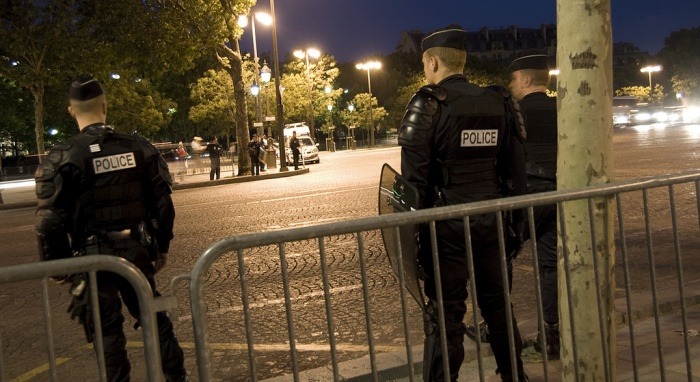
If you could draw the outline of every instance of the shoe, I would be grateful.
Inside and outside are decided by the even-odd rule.
[[[560,359],[560,345],[559,340],[560,340],[558,323],[554,324],[546,323],[546,321],[544,325],[545,333],[545,346],[547,354],[547,358],[550,360],[556,360]],[[539,331],[534,345],[534,349],[538,352],[542,353],[541,338],[541,334]]]
[[[481,343],[489,343],[489,338],[488,327],[484,320],[478,323],[481,336]],[[477,331],[475,326],[469,325],[465,327],[465,335],[473,341],[476,342],[477,336]]]

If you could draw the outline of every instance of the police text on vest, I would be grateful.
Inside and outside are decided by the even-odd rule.
[[[462,130],[461,139],[461,147],[470,147],[493,146],[497,146],[498,134],[498,130]]]
[[[131,153],[126,153],[97,158],[93,158],[93,165],[95,174],[99,174],[131,168],[136,168],[136,163],[134,153],[130,152]]]

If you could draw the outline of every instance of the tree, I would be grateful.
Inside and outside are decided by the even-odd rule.
[[[151,87],[152,80],[169,73],[179,73],[191,67],[195,58],[201,54],[201,46],[209,34],[196,33],[201,29],[187,27],[186,19],[180,17],[176,8],[164,6],[164,1],[146,1],[116,0],[109,2],[82,0],[54,2],[39,0],[19,1],[3,0],[1,4],[0,31],[0,76],[10,80],[31,93],[34,101],[34,129],[38,154],[44,154],[44,136],[45,98],[47,94],[65,94],[65,89],[72,78],[81,73],[90,73],[105,82],[110,104],[110,119],[128,124],[117,129],[133,130],[136,125],[138,131],[152,133],[165,123],[172,104]],[[121,82],[107,82],[114,74],[119,75]],[[131,109],[122,110],[121,105]]]
[[[610,0],[600,0],[592,8],[589,3],[557,0],[557,62],[561,64],[558,78],[558,136],[557,190],[565,190],[608,183],[614,179],[612,143],[612,50]],[[615,380],[615,350],[616,339],[614,319],[615,280],[613,271],[615,258],[612,198],[597,198],[592,200],[591,217],[587,199],[563,203],[562,214],[558,214],[559,227],[566,227],[566,232],[560,229],[558,269],[562,381],[569,381],[582,379],[595,381]],[[598,304],[597,292],[601,295],[602,305]],[[597,317],[604,317],[602,324]],[[571,314],[567,307],[573,307]]]
[[[193,105],[190,110],[190,119],[203,127],[200,134],[209,135],[230,135],[230,127],[235,126],[236,120],[236,105],[233,101],[233,86],[230,75],[222,69],[217,71],[213,69],[206,72],[204,76],[197,81],[192,87],[191,94]]]
[[[361,131],[364,136],[369,136],[370,126],[376,126],[380,130],[386,130],[387,126],[383,123],[388,115],[387,111],[382,107],[377,107],[377,99],[374,97],[370,97],[369,93],[359,93],[352,99],[351,103],[355,108],[351,111],[346,109],[340,111],[340,118],[343,123],[348,126],[353,126]],[[358,136],[356,131],[355,136]]]
[[[673,84],[673,91],[680,93],[687,97],[700,97],[700,89],[698,85],[700,84],[700,26],[688,29],[683,29],[673,32],[666,37],[664,46],[658,55],[662,59],[664,70],[669,73]]]
[[[615,91],[615,96],[632,96],[637,98],[640,102],[645,99],[652,103],[661,103],[665,97],[662,85],[656,84],[654,87],[654,93],[650,101],[649,96],[649,86],[634,86],[624,87]]]

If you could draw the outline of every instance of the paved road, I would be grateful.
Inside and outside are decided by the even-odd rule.
[[[170,264],[158,278],[163,290],[172,276],[187,272],[200,254],[215,241],[232,235],[323,223],[376,215],[376,188],[381,164],[386,162],[398,168],[400,150],[391,148],[321,153],[321,164],[309,165],[310,173],[293,177],[176,191],[174,195],[177,210],[176,237],[171,248]],[[289,371],[288,348],[277,253],[271,248],[259,248],[246,254],[255,339],[258,377],[268,377]],[[627,178],[670,173],[694,168],[699,155],[700,126],[658,130],[623,129],[613,135],[617,178]],[[316,244],[307,242],[287,248],[295,307],[295,327],[300,347],[300,369],[328,364],[328,349],[319,260],[313,249]],[[247,364],[236,260],[230,256],[212,270],[207,286],[212,292],[208,299],[212,322],[216,376],[224,380],[245,380]],[[45,345],[35,339],[42,336],[42,327],[36,316],[39,292],[37,283],[24,283],[0,292],[0,328],[3,356],[9,368],[4,372],[11,378],[34,372],[38,381],[46,378],[38,368],[44,364]],[[352,237],[329,238],[327,245],[333,305],[341,361],[366,354],[366,342],[357,253],[347,248],[354,242]],[[384,257],[378,233],[370,233],[366,239],[374,332],[379,352],[403,348],[403,339],[396,282]],[[58,355],[61,359],[60,377],[94,376],[91,350],[84,345],[80,329],[65,316],[68,295],[61,287],[51,286],[50,290]],[[34,261],[36,256],[32,209],[0,211],[0,261],[5,265]],[[645,238],[639,195],[626,198],[628,244],[638,256],[633,268],[640,277],[633,287],[643,289],[648,278],[646,254],[642,245]],[[181,298],[177,330],[186,348],[188,367],[194,371],[191,324],[186,307],[188,290],[184,284],[178,286],[176,294]],[[667,234],[670,229],[667,196],[650,192],[654,231]],[[522,322],[532,315],[532,286],[524,282],[515,291],[516,313]],[[687,228],[681,236],[685,249],[700,249],[696,215],[689,209],[680,218]],[[663,285],[672,285],[676,273],[672,256],[657,256],[657,275]],[[532,267],[525,252],[516,263],[516,280],[531,280]],[[136,372],[140,369],[139,333],[128,330]],[[678,189],[677,202],[693,207],[693,190]],[[655,240],[661,254],[674,247],[665,235]],[[415,319],[410,330],[414,341],[421,341],[421,323]],[[412,307],[413,317],[418,317],[416,308]],[[617,287],[622,287],[620,271]]]

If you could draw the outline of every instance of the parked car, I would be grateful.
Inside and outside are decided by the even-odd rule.
[[[307,163],[320,163],[320,160],[318,147],[318,143],[314,143],[314,142],[310,137],[306,136],[297,137],[300,144],[300,162]],[[286,147],[287,161],[289,164],[293,158],[292,152],[289,146],[289,140],[287,139]]]

